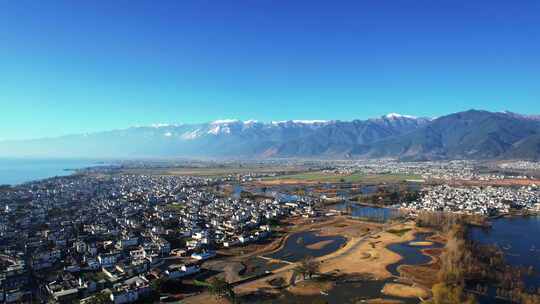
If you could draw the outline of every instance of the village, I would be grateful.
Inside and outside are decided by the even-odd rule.
[[[508,187],[454,187],[445,185],[430,187],[424,190],[422,195],[418,201],[408,202],[402,203],[400,207],[417,212],[427,211],[436,212],[445,212],[475,214],[486,216],[496,216],[509,214],[511,210],[522,210],[532,212],[536,212],[540,211],[540,189],[536,186]]]
[[[521,161],[507,162],[496,164],[495,170],[478,170],[481,168],[488,168],[492,164],[480,164],[474,161],[468,160],[434,161],[414,162],[400,161],[393,159],[378,159],[374,160],[366,160],[352,161],[341,163],[337,166],[339,172],[346,173],[360,171],[367,174],[393,174],[416,175],[418,179],[427,180],[432,180],[451,181],[455,180],[466,181],[487,181],[507,179],[521,179],[526,180],[535,178],[530,173],[539,169],[538,163]],[[499,172],[496,168],[503,169],[515,169],[517,172]]]
[[[262,183],[266,177],[274,177],[278,174],[271,172],[251,172],[210,177],[183,175],[118,174],[110,168],[105,167],[80,174],[53,178],[0,189],[0,301],[7,303],[30,302],[95,303],[96,295],[106,295],[106,301],[117,304],[154,301],[163,295],[156,293],[156,282],[178,280],[213,272],[203,263],[218,256],[220,251],[241,248],[241,253],[249,245],[273,240],[280,221],[297,218],[310,220],[314,222],[340,215],[324,208],[322,195],[312,192],[301,195],[271,191],[247,192],[242,185],[250,182]],[[533,212],[540,210],[540,189],[535,185],[505,187],[491,186],[460,186],[449,183],[424,184],[424,180],[472,180],[480,176],[473,163],[464,161],[415,163],[402,163],[391,161],[317,163],[321,175],[374,174],[414,174],[421,177],[408,181],[419,184],[419,199],[399,202],[393,206],[409,211],[410,218],[422,211],[462,213],[492,216],[508,214],[512,210],[525,210]],[[498,179],[504,176],[493,173],[488,178]],[[360,240],[357,235],[352,240]]]
[[[7,303],[35,300],[44,301],[48,299],[63,303],[70,303],[76,299],[85,299],[100,291],[108,291],[112,303],[131,303],[151,294],[151,281],[159,278],[178,279],[201,271],[200,262],[216,256],[215,249],[244,245],[271,237],[271,220],[294,215],[314,215],[314,201],[306,198],[276,200],[267,198],[257,201],[233,195],[224,198],[214,191],[220,184],[215,179],[191,177],[118,175],[110,178],[101,178],[82,176],[58,178],[23,185],[1,193],[2,216],[0,222],[1,300]]]

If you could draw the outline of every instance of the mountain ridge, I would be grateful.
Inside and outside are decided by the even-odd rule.
[[[17,141],[0,141],[0,156],[7,157],[17,156],[36,157],[106,157],[127,158],[150,157],[275,158],[311,157],[316,158],[371,158],[388,157],[418,160],[443,159],[488,159],[507,158],[540,159],[540,116],[526,115],[509,112],[492,112],[480,110],[470,110],[433,118],[417,117],[392,113],[376,118],[346,121],[336,120],[297,120],[262,122],[251,120],[244,121],[233,119],[227,119],[197,124],[159,124],[85,134],[75,134],[52,138]]]

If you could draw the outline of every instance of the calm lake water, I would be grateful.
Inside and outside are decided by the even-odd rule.
[[[100,165],[100,161],[69,159],[10,159],[0,158],[0,185],[5,184],[13,185],[56,176],[62,176],[69,175],[74,172],[70,170]]]
[[[400,214],[398,209],[391,208],[363,206],[351,201],[346,200],[342,202],[331,206],[331,209],[335,209],[341,211],[351,211],[351,216],[368,220],[384,222],[395,218],[401,215]]]
[[[492,229],[486,229],[474,228],[471,232],[471,237],[475,240],[485,244],[495,244],[503,248],[506,254],[507,261],[514,265],[528,266],[533,265],[536,269],[540,270],[540,217],[515,217],[511,218],[503,218],[492,221]]]
[[[431,257],[424,255],[421,251],[422,249],[431,248],[440,248],[444,245],[437,243],[433,243],[433,245],[425,246],[411,246],[410,243],[413,242],[422,242],[427,240],[425,239],[432,235],[431,233],[416,233],[414,241],[401,243],[390,244],[388,247],[391,250],[401,255],[402,259],[398,262],[390,265],[387,268],[390,273],[396,276],[399,276],[398,267],[401,265],[419,265],[428,263],[431,261]]]
[[[506,255],[506,261],[513,266],[534,266],[534,274],[525,278],[525,282],[528,287],[540,288],[540,217],[513,217],[511,218],[503,218],[492,221],[492,229],[472,228],[471,233],[472,239],[484,244],[494,244],[502,248]]]
[[[315,232],[308,231],[296,233],[290,236],[285,243],[282,249],[268,256],[270,258],[292,262],[296,262],[308,256],[315,257],[323,256],[334,252],[346,244],[346,238],[339,236],[323,236],[317,235]],[[324,246],[317,248],[309,248],[309,246],[320,242],[325,242]]]

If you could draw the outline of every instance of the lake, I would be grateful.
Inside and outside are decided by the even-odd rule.
[[[533,265],[536,269],[540,269],[540,217],[512,217],[510,218],[501,218],[492,221],[492,228],[488,229],[472,228],[471,233],[472,239],[485,244],[495,244],[503,248],[506,254],[507,261],[514,265],[528,266]]]
[[[506,262],[513,266],[522,266],[526,267],[530,266],[534,266],[534,275],[525,277],[525,284],[530,288],[540,288],[540,277],[539,273],[540,269],[540,217],[512,217],[510,218],[501,218],[492,221],[492,229],[487,229],[475,228],[471,229],[471,238],[474,240],[484,244],[494,244],[499,246],[505,253]]]
[[[56,176],[64,176],[72,174],[74,169],[78,169],[100,165],[100,161],[92,160],[68,159],[16,159],[0,158],[0,185],[9,184],[9,186]]]

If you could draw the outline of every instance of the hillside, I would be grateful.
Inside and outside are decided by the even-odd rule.
[[[394,157],[417,160],[432,159],[485,159],[508,158],[540,159],[540,121],[537,116],[527,116],[514,113],[471,110],[433,119],[421,118],[396,114],[391,114],[374,119],[346,121],[277,121],[266,123],[254,121],[223,120],[202,124],[159,125],[87,134],[21,141],[0,141],[0,157],[105,157],[128,158],[153,157],[193,157],[238,158],[301,157],[326,158],[357,158]]]

